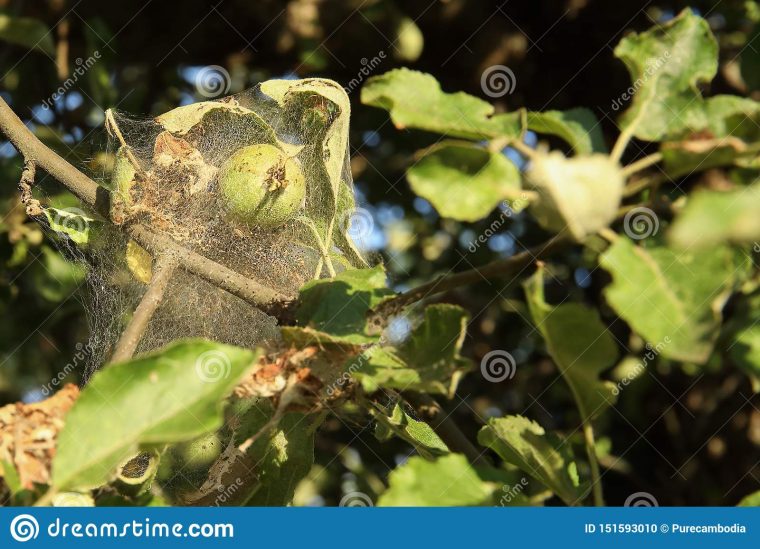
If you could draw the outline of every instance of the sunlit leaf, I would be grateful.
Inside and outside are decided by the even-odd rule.
[[[530,210],[543,227],[556,232],[567,230],[572,237],[579,241],[609,225],[616,216],[621,200],[625,180],[619,166],[609,156],[598,154],[568,158],[556,151],[546,154],[540,153],[531,161],[526,181],[538,192],[538,197],[532,204]]]
[[[522,416],[507,416],[503,418],[494,418],[489,420],[488,425],[482,428],[478,435],[478,441],[484,446],[491,448],[505,461],[517,467],[546,486],[569,505],[578,504],[587,491],[579,482],[576,465],[572,455],[572,450],[568,443],[545,431],[540,425]]]
[[[570,145],[573,154],[586,155],[596,152],[601,153],[607,152],[601,127],[599,121],[591,110],[583,108],[577,108],[566,111],[527,112],[527,119],[528,128],[538,133],[554,135],[560,137]]]
[[[457,454],[450,454],[438,458],[432,462],[419,457],[412,457],[403,465],[393,470],[389,476],[389,489],[382,494],[377,502],[378,506],[478,506],[490,504],[492,491],[486,483],[482,481],[464,456]]]
[[[689,196],[687,204],[676,218],[667,235],[674,246],[689,249],[707,248],[727,242],[740,243],[752,243],[760,241],[760,182],[747,187],[724,192],[707,190],[694,192]]]
[[[524,285],[529,309],[534,323],[546,342],[547,350],[556,363],[561,374],[569,386],[579,408],[581,416],[584,421],[590,420],[615,402],[614,385],[608,381],[600,381],[599,377],[602,372],[614,365],[619,353],[616,342],[600,319],[596,310],[584,304],[568,302],[553,306],[546,303],[544,297],[544,281],[543,270],[539,269]]]
[[[362,384],[366,392],[372,392],[382,387],[448,395],[452,395],[462,374],[471,367],[471,362],[459,355],[466,332],[468,316],[465,310],[457,306],[442,304],[437,304],[426,307],[423,321],[412,330],[404,342],[394,345],[374,345],[360,355],[349,362],[348,369]]]
[[[103,484],[113,476],[122,460],[137,452],[140,445],[155,445],[188,440],[215,429],[221,424],[222,398],[231,391],[256,358],[255,351],[199,340],[187,340],[174,343],[164,349],[127,362],[111,365],[94,375],[66,417],[66,423],[59,436],[57,452],[53,465],[53,485],[59,489],[74,489],[93,488]]]
[[[462,221],[476,221],[485,217],[500,203],[506,199],[518,197],[520,186],[520,175],[516,166],[503,155],[469,143],[445,141],[420,152],[416,161],[409,169],[407,174],[412,190],[418,195],[428,200],[442,216]]]
[[[690,9],[686,9],[675,18],[662,25],[642,33],[634,33],[623,38],[615,49],[615,55],[624,62],[630,74],[634,93],[630,106],[620,119],[621,129],[633,128],[635,136],[643,140],[656,141],[665,137],[678,135],[689,129],[696,130],[704,127],[706,117],[701,105],[702,97],[697,85],[711,81],[718,69],[718,46],[706,20],[694,14]]]
[[[733,289],[747,273],[748,261],[745,255],[725,246],[717,246],[704,250],[674,250],[654,241],[646,246],[637,246],[625,237],[620,237],[600,256],[600,263],[612,276],[612,282],[605,290],[606,299],[618,315],[622,318],[640,335],[653,345],[661,344],[661,354],[672,359],[703,364],[709,357],[720,328],[723,305]]]
[[[431,75],[402,68],[368,79],[362,89],[361,96],[362,103],[388,110],[394,123],[397,128],[414,128],[444,134],[448,136],[475,139],[502,137],[518,137],[523,132],[519,113],[495,114],[494,107],[489,103],[463,92],[451,93],[443,92],[437,80]]]

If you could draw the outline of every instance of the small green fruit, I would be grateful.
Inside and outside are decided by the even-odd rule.
[[[242,148],[230,157],[220,169],[219,178],[221,192],[228,210],[234,218],[249,225],[269,229],[278,227],[294,218],[303,205],[306,192],[305,178],[298,162],[273,145],[261,144]]]
[[[221,441],[216,433],[211,433],[191,441],[182,443],[177,446],[178,453],[184,468],[192,471],[207,468],[216,460],[223,450]]]

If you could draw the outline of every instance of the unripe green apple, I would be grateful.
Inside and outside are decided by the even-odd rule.
[[[294,218],[303,205],[306,192],[306,183],[304,175],[297,160],[290,158],[279,148],[268,144],[260,144],[242,148],[230,157],[222,166],[219,173],[220,190],[226,206],[232,217],[249,225],[269,229],[278,227]]]

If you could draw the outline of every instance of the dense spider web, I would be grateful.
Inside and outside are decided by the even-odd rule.
[[[122,230],[135,222],[168,236],[182,246],[292,298],[306,281],[365,263],[346,233],[355,204],[348,158],[348,101],[342,88],[327,80],[312,79],[295,81],[270,81],[223,100],[186,105],[151,120],[113,112],[106,113],[111,165],[101,173],[100,182],[112,191],[111,215],[119,227],[53,211],[51,227],[70,235],[83,228],[89,229],[88,243],[70,247],[71,257],[87,262],[91,289],[90,320],[92,355],[87,375],[107,361],[155,271],[156,261]],[[137,354],[154,349],[180,337],[204,337],[226,343],[248,347],[277,339],[276,320],[247,302],[178,267],[171,276],[162,301],[138,345]],[[220,191],[219,170],[230,156],[245,146],[270,143],[299,164],[307,182],[304,204],[291,220],[275,228],[263,228],[244,223],[230,214],[228,202]],[[321,235],[322,246],[313,235]]]

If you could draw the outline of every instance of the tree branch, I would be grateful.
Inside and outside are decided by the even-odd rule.
[[[184,247],[169,237],[156,232],[140,224],[119,226],[132,238],[156,257],[168,255],[182,268],[235,295],[270,314],[289,316],[294,302],[276,290],[265,286]],[[0,129],[23,156],[28,166],[39,166],[60,182],[70,191],[104,218],[110,221],[110,193],[46,146],[26,127],[2,98],[0,98]]]
[[[0,128],[12,143],[21,153],[27,162],[33,162],[59,181],[86,204],[107,219],[109,215],[110,193],[100,186],[41,142],[22,122],[2,98],[0,98]]]
[[[458,287],[476,283],[489,278],[501,278],[513,275],[525,268],[535,261],[544,258],[573,243],[569,237],[557,235],[546,242],[505,259],[496,260],[479,267],[466,271],[444,275],[430,282],[421,285],[389,299],[381,303],[374,311],[375,317],[393,316],[404,307],[433,295],[445,292]]]
[[[176,267],[176,263],[162,256],[156,262],[156,268],[149,286],[136,309],[129,323],[119,339],[114,352],[110,360],[111,363],[121,362],[131,359],[145,331],[149,322],[162,300],[166,288]]]

